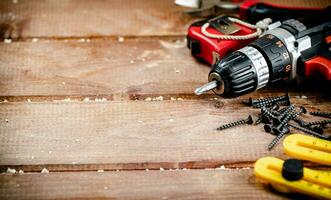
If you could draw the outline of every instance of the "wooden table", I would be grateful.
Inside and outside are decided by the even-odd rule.
[[[251,114],[257,115],[259,111],[243,105],[242,101],[250,97],[274,96],[283,94],[283,86],[266,89],[236,99],[224,99],[211,93],[197,97],[192,91],[205,82],[210,68],[194,60],[186,46],[185,35],[187,27],[194,20],[181,12],[185,9],[173,5],[173,0],[127,0],[41,1],[8,0],[0,2],[0,36],[8,38],[0,46],[0,170],[5,173],[0,174],[0,199],[101,199],[105,198],[142,199],[280,199],[285,197],[272,191],[254,178],[252,166],[258,158],[269,155],[286,159],[280,144],[270,152],[265,147],[275,137],[264,132],[261,126],[243,126],[220,132],[215,130],[220,124],[243,118]],[[299,87],[295,85],[289,89],[292,100],[296,105],[304,105],[310,110],[331,111],[330,87],[312,86],[306,83]],[[292,5],[325,6],[329,1],[296,1]]]

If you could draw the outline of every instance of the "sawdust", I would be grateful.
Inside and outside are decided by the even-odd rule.
[[[38,38],[33,38],[31,41],[34,43],[38,42]]]
[[[99,169],[99,170],[96,171],[100,173],[104,172],[104,170],[103,169]]]

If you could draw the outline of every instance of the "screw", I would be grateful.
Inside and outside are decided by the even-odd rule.
[[[290,132],[290,129],[286,126],[284,126],[280,132],[271,142],[268,146],[268,150],[270,151],[280,140],[284,135]]]
[[[274,118],[273,119],[274,124],[280,124],[282,119],[287,115],[294,110],[295,106],[293,104],[279,111],[281,114],[278,116],[277,116]]]
[[[265,132],[269,132],[267,133],[271,132],[273,127],[272,128],[272,124],[265,124],[264,127]]]
[[[271,97],[263,99],[253,100],[250,97],[250,104],[255,108],[268,107],[274,105],[276,103],[281,104],[290,105],[290,99],[288,95],[288,93],[285,94],[285,95],[277,97]]]
[[[222,130],[232,127],[244,124],[252,124],[253,122],[252,116],[250,115],[249,114],[248,118],[239,120],[228,124],[223,125],[216,129],[218,130]]]
[[[311,130],[317,133],[321,134],[325,133],[324,132],[323,128],[319,125],[315,125],[311,126],[309,128],[307,127],[304,127]]]
[[[262,116],[265,116],[271,118],[276,118],[275,114],[274,116],[269,110],[268,111],[266,107],[262,107],[261,110]]]
[[[330,138],[321,134],[320,134],[316,132],[303,127],[298,126],[293,124],[290,124],[288,125],[296,129],[311,135],[318,137],[318,138],[330,140]]]
[[[331,113],[327,112],[321,112],[315,111],[317,112],[310,112],[311,115],[322,117],[329,118],[331,118]]]
[[[293,120],[301,126],[307,126],[305,121],[298,117],[294,118]]]
[[[305,123],[304,127],[305,126],[318,125],[324,125],[322,126],[329,124],[331,124],[331,120],[322,120],[320,121],[309,122]]]
[[[288,122],[289,121],[294,118],[298,116],[300,114],[298,113],[297,113],[293,111],[283,119],[277,127],[273,127],[272,130],[273,133],[277,135],[279,135],[282,131],[282,129]]]

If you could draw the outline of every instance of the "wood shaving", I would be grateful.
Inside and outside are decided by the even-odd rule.
[[[119,36],[118,38],[118,42],[124,42],[124,37]]]
[[[227,168],[223,165],[217,168],[214,169],[218,170],[232,170],[229,168]]]
[[[159,101],[163,101],[163,96],[160,96],[155,98],[152,100]]]
[[[45,168],[44,167],[41,171],[41,173],[49,173],[49,171]]]
[[[95,101],[99,102],[106,101],[108,100],[105,98],[96,98]]]
[[[15,174],[17,172],[16,169],[8,168],[7,169],[6,173]]]
[[[7,44],[12,43],[12,40],[10,39],[4,39],[3,42]]]

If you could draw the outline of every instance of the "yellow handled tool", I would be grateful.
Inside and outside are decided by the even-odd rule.
[[[291,192],[302,193],[316,198],[331,199],[331,171],[324,171],[314,170],[298,165],[298,163],[292,162],[296,159],[291,159],[284,161],[280,159],[272,157],[264,157],[257,161],[254,168],[256,177],[271,184],[278,191],[286,193]],[[294,134],[287,137],[284,141],[284,148],[286,153],[291,156],[298,159],[311,161],[327,165],[331,165],[331,141],[324,140],[304,135]],[[293,169],[298,168],[297,171]]]

